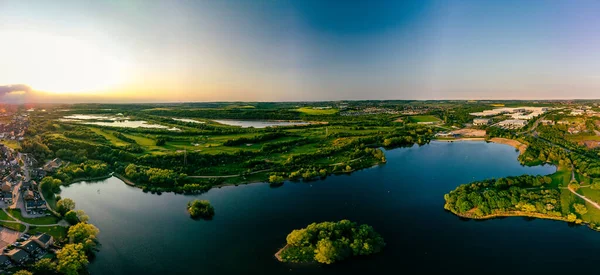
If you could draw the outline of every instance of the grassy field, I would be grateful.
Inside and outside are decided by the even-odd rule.
[[[126,146],[130,144],[126,142],[121,140],[113,135],[113,131],[106,130],[94,127],[88,127],[89,129],[95,133],[103,136],[108,140],[114,145],[119,146]]]
[[[592,205],[580,198],[578,198],[578,203],[585,203],[586,206],[589,212],[583,215],[584,220],[589,221],[595,223],[600,223],[600,209],[596,208]],[[583,187],[585,188],[580,188],[577,192],[590,199],[596,202],[600,202],[600,190],[595,190],[588,187]]]
[[[8,216],[4,211],[0,211],[0,220],[14,220],[14,219]]]
[[[570,135],[566,137],[568,139],[575,142],[586,141],[586,140],[595,141],[600,141],[600,136],[594,135],[587,135],[583,136],[579,135]]]
[[[46,233],[54,237],[55,239],[60,240],[66,238],[67,236],[68,229],[64,227],[58,226],[44,227],[40,227],[30,226],[29,233],[30,234]]]
[[[332,115],[337,113],[340,111],[337,109],[332,109],[334,108],[328,109],[314,109],[311,107],[304,107],[296,109],[296,111],[309,115]]]
[[[18,223],[0,222],[0,226],[4,227],[17,231],[21,232],[25,231],[26,227],[27,226]]]
[[[52,216],[48,216],[37,218],[27,218],[23,217],[20,210],[14,209],[9,209],[10,214],[14,216],[16,218],[24,222],[31,223],[29,224],[45,225],[58,223],[59,219],[51,215]]]
[[[419,116],[410,116],[409,119],[412,122],[418,123],[419,122],[435,122],[440,121],[440,119],[434,116],[428,115],[421,115]]]
[[[570,181],[571,177],[571,172],[568,168],[564,167],[559,167],[555,173],[549,176],[552,178],[552,187],[557,187],[561,186],[565,187]]]

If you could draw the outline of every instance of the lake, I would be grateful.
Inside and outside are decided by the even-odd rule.
[[[128,117],[123,117],[121,113],[114,116],[110,115],[94,115],[80,114],[71,115],[65,116],[58,120],[62,121],[75,122],[83,124],[95,125],[104,126],[114,127],[133,128],[145,128],[166,129],[172,131],[180,131],[180,129],[175,127],[170,127],[162,125],[156,124],[152,124],[145,121],[129,120],[128,121]],[[87,121],[89,120],[110,120],[108,121]]]
[[[148,123],[145,121],[123,120],[118,121],[108,122],[101,121],[87,122],[82,122],[82,124],[96,125],[103,126],[115,127],[134,128],[147,128],[166,129],[172,131],[180,131],[180,129],[175,127],[170,127],[162,125]]]
[[[354,274],[357,270],[367,274],[455,274],[507,274],[572,272],[597,269],[597,252],[600,247],[600,234],[582,226],[573,226],[560,221],[536,220],[517,217],[482,221],[463,220],[443,209],[443,195],[460,184],[487,178],[531,174],[550,174],[556,170],[553,166],[524,167],[519,165],[515,149],[506,145],[478,142],[433,142],[428,145],[386,151],[387,164],[356,172],[351,175],[332,176],[320,181],[306,182],[287,182],[277,189],[263,183],[217,188],[201,195],[188,196],[166,193],[160,195],[145,193],[114,178],[94,183],[79,183],[63,188],[61,196],[75,199],[78,209],[83,209],[89,214],[91,222],[100,228],[101,249],[89,267],[92,274]],[[335,221],[345,219],[372,225],[385,239],[387,245],[381,253],[328,266],[287,264],[276,261],[272,255],[285,243],[286,235],[294,229],[301,228],[313,222]],[[191,220],[185,209],[186,202],[195,198],[210,200],[216,211],[213,221]]]
[[[178,121],[192,123],[204,124],[205,122],[192,119],[180,118],[170,118],[176,121]]]
[[[262,128],[280,126],[304,125],[310,124],[307,122],[298,121],[294,122],[290,121],[271,121],[249,120],[211,120],[213,121],[222,124],[234,126],[239,126],[243,128],[247,128],[251,127],[258,128]]]

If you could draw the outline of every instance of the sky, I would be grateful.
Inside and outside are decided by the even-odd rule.
[[[379,99],[547,99],[600,98],[600,1],[510,1],[451,1],[272,0],[130,1],[105,0],[101,1],[16,1],[0,0],[0,102],[164,102],[217,101],[301,101]]]

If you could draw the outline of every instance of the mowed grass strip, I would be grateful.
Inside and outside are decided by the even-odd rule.
[[[412,122],[418,123],[419,122],[435,122],[440,121],[440,119],[434,116],[430,115],[423,115],[421,116],[410,116],[409,119]]]
[[[315,109],[311,107],[304,107],[296,109],[296,111],[309,115],[332,115],[337,113],[340,111],[337,109],[332,108],[328,109]]]

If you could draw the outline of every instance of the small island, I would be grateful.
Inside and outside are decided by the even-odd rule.
[[[359,225],[348,220],[342,220],[338,222],[332,222],[312,223],[305,228],[292,231],[286,238],[287,244],[274,255],[280,262],[303,263],[317,262],[320,263],[329,264],[346,259],[352,256],[368,255],[380,252],[385,245],[383,238],[370,226],[365,224]]]
[[[187,209],[191,217],[195,219],[200,218],[207,219],[211,219],[214,215],[214,208],[210,203],[209,201],[205,200],[196,200],[198,199],[190,201],[187,205]]]

